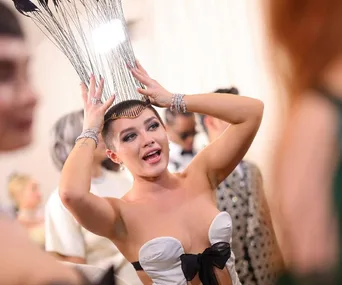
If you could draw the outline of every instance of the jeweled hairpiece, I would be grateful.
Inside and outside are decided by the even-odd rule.
[[[149,106],[151,105],[149,99],[144,102],[143,102],[136,100],[130,100],[126,101],[123,101],[117,104],[113,108],[109,110],[105,117],[105,124],[109,121],[114,120],[121,118],[135,118],[139,116],[142,112],[144,110]]]
[[[101,99],[104,101],[114,94],[116,95],[115,104],[125,101],[134,99],[143,101],[148,100],[136,91],[138,87],[143,87],[132,75],[128,67],[135,67],[135,57],[128,34],[127,27],[123,12],[121,0],[49,0],[34,0],[35,4],[29,0],[13,0],[16,9],[22,14],[31,18],[51,41],[65,54],[83,82],[89,87],[89,77],[93,73],[98,80],[102,76],[105,80],[105,84],[103,94]]]

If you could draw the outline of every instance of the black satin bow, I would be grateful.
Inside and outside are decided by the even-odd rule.
[[[214,270],[214,266],[222,270],[227,262],[231,255],[231,251],[230,244],[226,242],[218,242],[213,245],[205,250],[202,254],[182,254],[181,257],[182,269],[187,281],[191,281],[197,273],[199,273],[199,277],[203,285],[219,285],[215,275]]]
[[[186,151],[188,150],[182,150],[181,154],[182,156],[185,155],[192,155],[193,157],[194,154],[192,150]]]

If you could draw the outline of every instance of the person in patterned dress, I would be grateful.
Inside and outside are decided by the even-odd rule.
[[[233,226],[232,249],[236,257],[236,269],[242,285],[274,285],[277,278],[277,273],[281,264],[281,260],[280,253],[277,246],[268,207],[264,193],[261,173],[257,166],[250,162],[243,160],[239,164],[234,170],[218,187],[216,193],[217,204],[220,211],[227,211],[233,219]],[[218,119],[205,115],[201,115],[201,121],[203,128],[207,134],[210,142],[216,139],[227,128],[228,124]],[[228,89],[218,89],[215,93],[229,93],[238,95],[238,91],[235,87]]]

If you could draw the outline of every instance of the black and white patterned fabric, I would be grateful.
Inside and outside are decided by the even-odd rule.
[[[262,178],[259,169],[253,164],[243,160],[240,164],[219,186],[216,193],[217,199],[217,203],[219,210],[228,212],[232,218],[233,223],[232,249],[236,258],[236,269],[242,285],[275,285],[277,269],[280,261],[280,257],[265,197],[262,184]]]

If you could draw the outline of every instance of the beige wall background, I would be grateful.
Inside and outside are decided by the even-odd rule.
[[[264,176],[267,190],[271,173],[270,157],[275,153],[273,147],[282,105],[270,75],[267,42],[265,34],[261,0],[123,0],[126,18],[135,22],[132,28],[132,42],[136,55],[152,76],[166,86],[170,91],[188,93],[208,92],[220,87],[234,85],[238,87],[243,95],[261,99],[265,104],[265,113],[261,128],[247,155],[248,159],[258,164]],[[27,33],[32,54],[31,76],[37,91],[40,95],[40,103],[37,110],[35,130],[35,139],[32,145],[24,150],[9,154],[1,154],[0,165],[0,195],[1,203],[9,204],[6,185],[8,175],[14,171],[29,173],[40,182],[45,199],[58,183],[59,174],[52,163],[49,153],[49,135],[52,124],[63,114],[82,107],[79,91],[79,79],[66,57],[36,28],[30,20],[18,14],[23,22]]]

